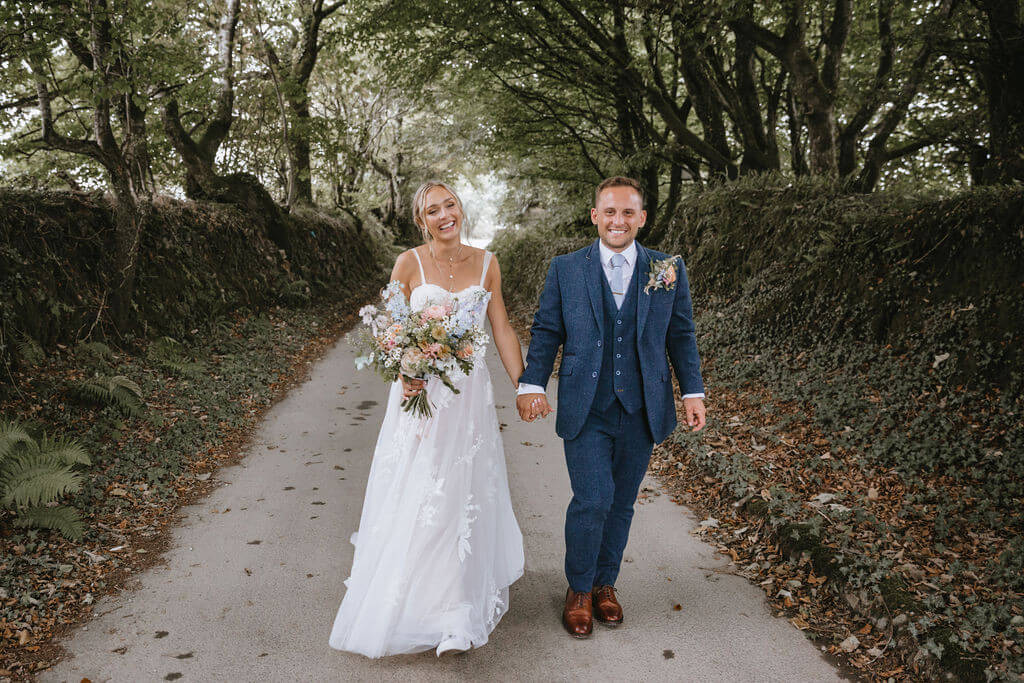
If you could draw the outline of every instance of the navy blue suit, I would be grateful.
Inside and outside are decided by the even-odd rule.
[[[664,440],[678,424],[668,366],[670,362],[684,394],[703,393],[688,281],[681,258],[676,265],[677,277],[674,289],[654,289],[644,294],[651,262],[668,258],[666,254],[644,248],[637,242],[637,261],[620,308],[616,306],[602,268],[597,239],[589,247],[552,259],[531,330],[531,341],[520,383],[546,386],[560,345],[563,349],[558,388],[556,431],[563,440],[573,494],[566,517],[566,574],[573,591],[590,591],[593,585],[614,585],[625,547],[637,492],[649,462],[653,444]]]

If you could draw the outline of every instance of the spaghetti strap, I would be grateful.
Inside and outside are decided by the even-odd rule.
[[[417,261],[421,278],[421,284],[427,284],[421,260],[417,250],[413,247],[412,251]]]
[[[484,260],[482,272],[480,281],[479,286],[483,287],[488,267],[490,262],[491,254],[489,251],[485,250],[484,253]]]

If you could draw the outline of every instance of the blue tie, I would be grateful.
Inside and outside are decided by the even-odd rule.
[[[624,291],[622,267],[625,262],[625,257],[620,253],[614,253],[611,258],[612,271],[610,285],[617,308],[621,308],[622,302],[624,298],[625,291]]]

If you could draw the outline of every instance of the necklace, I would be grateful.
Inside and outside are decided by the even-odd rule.
[[[453,292],[454,270],[455,260],[461,255],[463,244],[460,240],[459,247],[455,255],[448,257],[449,275],[449,285],[448,290],[451,294]],[[428,244],[428,250],[439,274],[443,277],[443,274],[430,244]]]

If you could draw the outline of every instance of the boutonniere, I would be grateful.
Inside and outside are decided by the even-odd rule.
[[[677,255],[658,261],[652,261],[650,266],[648,282],[644,289],[644,293],[648,294],[651,289],[664,289],[669,292],[675,288],[677,277],[676,260],[681,258]]]

